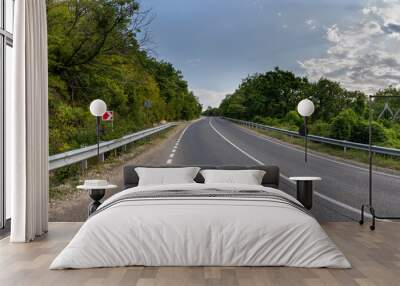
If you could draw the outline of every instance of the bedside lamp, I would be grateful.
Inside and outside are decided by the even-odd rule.
[[[298,103],[297,110],[300,115],[304,117],[304,123],[305,149],[305,162],[307,162],[307,137],[308,130],[307,129],[307,117],[311,116],[313,113],[315,109],[314,105],[312,101],[308,99],[303,99]]]
[[[96,125],[97,145],[97,153],[98,161],[100,162],[99,144],[100,142],[100,120],[102,115],[107,111],[107,107],[106,103],[102,100],[98,99],[92,101],[89,108],[92,115],[96,117]]]

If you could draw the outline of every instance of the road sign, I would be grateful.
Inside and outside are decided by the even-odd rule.
[[[151,108],[152,104],[151,100],[145,100],[144,103],[144,107],[147,109]]]
[[[102,119],[104,121],[113,121],[113,111],[107,111],[103,114]]]

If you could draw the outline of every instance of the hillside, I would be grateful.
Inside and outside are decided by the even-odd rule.
[[[165,120],[188,120],[199,116],[201,107],[196,97],[190,92],[181,72],[175,69],[172,64],[152,58],[143,48],[146,39],[141,37],[150,23],[148,11],[142,11],[138,1],[120,0],[107,1],[103,0],[48,0],[47,4],[48,16],[49,88],[49,127],[50,153],[53,154],[95,143],[95,121],[88,109],[90,102],[98,97],[107,103],[108,109],[114,111],[115,117],[113,129],[108,123],[103,124],[103,140],[112,139]],[[148,99],[151,103],[151,108],[146,109],[143,103]]]

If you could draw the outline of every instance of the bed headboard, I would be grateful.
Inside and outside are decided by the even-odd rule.
[[[238,170],[242,170],[251,169],[262,170],[267,171],[263,178],[262,183],[263,186],[275,188],[279,188],[279,182],[280,174],[279,167],[275,166],[265,166],[263,165],[247,167],[239,166],[210,166],[198,165],[202,169],[215,169]],[[173,165],[165,166],[156,166],[134,165],[128,165],[124,167],[124,189],[135,187],[138,185],[139,178],[135,170],[136,167],[160,168],[183,167],[191,167],[189,166],[171,166]],[[204,179],[199,172],[194,180],[198,183],[204,183]]]

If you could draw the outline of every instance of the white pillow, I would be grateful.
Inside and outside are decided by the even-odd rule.
[[[159,185],[172,184],[176,184],[195,183],[194,180],[200,169],[201,168],[195,167],[169,168],[154,168],[138,167],[134,169],[138,175],[139,179],[138,186]]]
[[[213,183],[227,183],[240,184],[257,185],[261,185],[264,176],[266,172],[261,170],[221,170],[205,169],[200,172],[204,178],[206,184]]]

